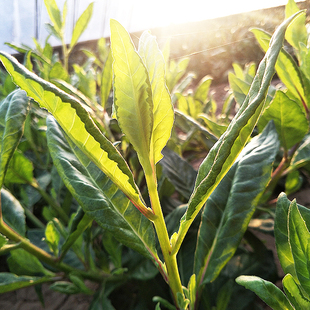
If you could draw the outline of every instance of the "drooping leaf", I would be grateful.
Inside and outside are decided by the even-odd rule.
[[[289,242],[291,249],[295,267],[296,273],[300,284],[306,293],[308,300],[310,295],[310,270],[308,270],[307,263],[310,259],[307,247],[310,241],[310,235],[309,231],[301,214],[298,208],[295,199],[290,205],[288,213],[288,232]]]
[[[95,166],[68,137],[66,137],[53,118],[49,117],[47,120],[47,135],[49,148],[55,165],[66,186],[71,192],[73,196],[79,203],[87,215],[98,223],[102,227],[112,233],[115,238],[125,245],[134,249],[154,261],[157,256],[155,248],[155,240],[153,228],[151,222],[144,217],[134,206],[129,200],[106,175]]]
[[[151,146],[153,154],[151,155],[154,159],[155,165],[163,156],[161,152],[170,137],[174,119],[174,113],[169,92],[168,91],[165,81],[165,65],[164,58],[157,44],[155,37],[150,34],[149,32],[145,31],[140,38],[138,52],[142,59],[148,71],[149,79],[151,84],[153,105],[153,126],[151,142]]]
[[[28,113],[29,107],[29,100],[27,97],[25,92],[20,90],[16,90],[9,95],[3,100],[0,103],[0,135],[1,139],[0,160],[0,187],[2,186],[5,175],[8,168],[9,162],[14,152],[17,147],[22,135],[25,121]]]
[[[255,276],[239,276],[236,280],[237,283],[244,286],[245,288],[249,289],[255,293],[269,306],[275,310],[295,310],[283,292],[271,282],[267,281]]]
[[[25,237],[26,227],[24,210],[19,201],[8,191],[2,188],[1,193],[1,205],[3,218],[5,223],[21,235]]]
[[[16,84],[27,92],[29,96],[39,103],[43,107],[50,111],[64,130],[74,142],[106,175],[110,177],[113,181],[130,199],[142,212],[151,216],[151,212],[147,209],[141,199],[139,191],[135,183],[131,172],[126,162],[108,139],[101,133],[79,101],[62,91],[52,84],[40,78],[18,63],[16,59],[1,51],[0,58]]]
[[[111,45],[112,55],[114,60],[113,65],[114,82],[113,86],[114,92],[114,103],[117,119],[121,129],[135,149],[138,154],[141,164],[145,169],[150,157],[150,149],[153,126],[153,111],[152,92],[147,70],[142,60],[136,51],[129,35],[125,29],[115,20],[111,20],[110,24],[111,32]]]
[[[291,303],[295,308],[295,310],[299,310],[308,309],[310,308],[310,301],[306,298],[304,296],[300,288],[297,284],[292,276],[293,275],[287,274],[283,279],[282,281],[284,290],[287,296]]]
[[[299,103],[294,100],[290,99],[283,91],[278,90],[272,102],[269,106],[264,112],[262,116],[259,121],[259,126],[260,130],[271,120],[273,120],[275,124],[281,144],[288,151],[291,147],[300,142],[308,131],[309,123],[305,114],[302,108]],[[298,119],[298,122],[295,121]]]
[[[261,135],[255,137],[244,149],[232,167],[217,187],[210,196],[203,210],[196,251],[195,256],[195,272],[198,278],[199,283],[202,276],[204,276],[203,283],[211,282],[216,278],[221,270],[233,255],[237,248],[249,223],[259,198],[263,192],[271,177],[272,165],[275,159],[279,146],[278,138],[273,124],[271,121]]]
[[[18,289],[31,286],[38,284],[47,282],[51,281],[51,277],[49,276],[42,277],[18,276],[12,273],[2,272],[0,274],[0,293],[3,293],[17,290]]]
[[[78,40],[87,27],[88,24],[91,18],[93,10],[93,7],[94,3],[90,3],[86,9],[79,18],[76,23],[74,27],[71,39],[70,48],[71,49],[75,46]]]
[[[276,68],[277,74],[281,80],[292,94],[296,98],[300,100],[305,103],[309,103],[305,95],[301,73],[296,63],[290,54],[283,49],[280,52],[275,68]],[[261,47],[265,52],[268,48],[269,43],[271,39],[271,35],[262,30],[258,29],[251,29]]]
[[[225,132],[211,150],[201,165],[199,169],[194,191],[189,202],[188,209],[180,224],[177,242],[173,251],[177,252],[193,220],[203,206],[207,199],[228,171],[246,143],[250,136],[254,128],[262,110],[269,85],[274,72],[274,67],[283,42],[285,30],[288,25],[296,15],[295,15],[281,24],[276,31],[271,42],[270,47],[260,64],[250,90],[243,104]]]

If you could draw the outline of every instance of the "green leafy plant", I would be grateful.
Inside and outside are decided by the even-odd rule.
[[[237,283],[246,287],[254,292],[267,304],[274,309],[308,309],[310,305],[309,292],[309,239],[310,235],[309,230],[310,217],[309,209],[297,204],[295,199],[291,203],[283,192],[278,198],[276,211],[275,228],[275,236],[278,256],[282,267],[286,275],[282,281],[285,294],[276,286],[272,283],[255,276],[241,276],[236,279]]]
[[[127,270],[122,259],[122,245],[128,247],[128,266],[137,264],[130,248],[153,263],[152,268],[139,256],[151,279],[156,275],[155,266],[171,290],[172,299],[167,296],[154,298],[158,310],[162,305],[171,309],[198,309],[204,287],[215,280],[236,251],[258,202],[270,180],[273,163],[278,150],[277,135],[273,122],[269,122],[262,133],[248,142],[264,107],[266,95],[283,41],[286,28],[302,14],[298,12],[281,24],[274,35],[269,48],[257,71],[248,94],[238,112],[224,133],[213,146],[199,168],[193,189],[185,206],[178,206],[165,220],[162,206],[161,195],[160,163],[167,151],[163,150],[170,138],[174,120],[174,110],[165,81],[165,61],[154,37],[148,32],[144,32],[140,38],[138,50],[136,50],[127,31],[115,20],[111,21],[111,49],[113,60],[113,102],[118,126],[135,150],[145,178],[145,192],[137,185],[133,172],[117,148],[102,132],[95,122],[82,100],[61,89],[31,72],[8,54],[1,52],[0,59],[16,85],[22,89],[14,92],[1,102],[0,112],[2,139],[0,158],[1,168],[1,188],[9,176],[10,166],[18,156],[29,109],[29,97],[49,112],[46,122],[46,134],[49,153],[57,170],[54,177],[59,177],[74,198],[77,205],[64,210],[66,199],[61,199],[62,205],[56,217],[50,217],[43,229],[36,231],[27,228],[22,207],[10,192],[2,187],[0,222],[2,253],[10,253],[8,264],[11,272],[0,274],[0,293],[45,282],[53,282],[51,288],[66,293],[93,293],[84,283],[85,278],[101,283],[101,288],[92,305],[113,309],[108,297],[111,292],[129,278],[141,278],[142,271]],[[194,221],[199,221],[200,229],[193,234],[197,243],[195,253],[191,253],[191,272],[181,274],[177,256],[183,257],[186,238],[190,237]],[[51,31],[58,33],[62,28],[62,22],[52,1],[48,3],[54,26]],[[218,296],[231,295],[229,286],[224,286]],[[218,307],[227,308],[229,298],[218,302]],[[95,244],[99,239],[105,250]],[[57,181],[54,187],[54,197],[56,193]],[[33,179],[30,173],[28,183]],[[63,210],[65,217],[59,217]],[[242,199],[244,204],[237,203]]]

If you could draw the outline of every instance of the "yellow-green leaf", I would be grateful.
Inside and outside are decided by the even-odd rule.
[[[148,71],[149,79],[151,83],[153,106],[153,128],[151,142],[151,148],[153,151],[151,155],[154,159],[156,164],[163,156],[161,152],[170,137],[174,119],[174,113],[169,92],[168,91],[165,81],[165,62],[162,54],[158,46],[154,36],[153,36],[148,32],[144,32],[140,38],[138,51]]]
[[[129,35],[125,29],[115,20],[111,20],[110,24],[111,32],[111,45],[112,55],[114,60],[113,64],[114,82],[114,103],[117,119],[122,130],[138,154],[142,166],[149,161],[150,148],[153,125],[153,107],[151,87],[147,71],[142,60],[136,51]]]
[[[34,74],[18,63],[16,59],[4,52],[0,52],[0,58],[6,69],[12,77],[15,84],[26,91],[29,96],[39,103],[41,107],[46,108],[56,119],[60,125],[77,146],[116,184],[127,196],[142,213],[148,216],[152,216],[151,211],[146,208],[141,198],[140,193],[134,181],[133,176],[126,162],[117,150],[107,138],[101,133],[79,101],[61,90],[54,85],[42,79]]]

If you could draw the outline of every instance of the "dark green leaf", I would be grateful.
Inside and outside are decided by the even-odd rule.
[[[195,271],[199,281],[204,274],[204,282],[209,282],[214,280],[224,266],[233,255],[239,244],[248,225],[257,203],[271,177],[272,166],[279,147],[278,138],[273,124],[271,121],[261,135],[255,137],[244,149],[230,170],[210,196],[206,204],[202,214],[202,220],[199,232],[197,247],[195,255]]]
[[[78,221],[75,226],[74,223],[76,219],[77,221],[76,217],[73,220],[70,233],[63,245],[62,244],[61,251],[60,250],[62,258],[77,240],[82,234],[86,229],[86,228],[90,226],[93,220],[92,218],[91,218],[86,214],[84,212],[83,209],[79,209],[83,211],[83,212],[79,211],[76,216],[79,216],[82,212],[83,213],[81,219],[80,217]]]
[[[0,293],[3,293],[17,290],[18,289],[31,286],[38,284],[47,282],[51,281],[51,277],[42,277],[18,276],[16,275],[11,273],[1,272],[0,275]]]
[[[8,166],[10,160],[21,138],[23,131],[24,125],[29,108],[29,101],[27,97],[25,91],[17,90],[12,92],[9,96],[0,102],[0,135],[1,139],[0,160],[0,187],[2,186],[3,182]]]
[[[93,219],[95,219],[98,224],[112,233],[114,237],[124,244],[134,249],[153,260],[156,257],[154,233],[151,222],[146,219],[134,206],[122,192],[108,179],[106,175],[87,158],[72,142],[69,138],[65,138],[64,134],[53,118],[47,118],[47,124],[48,128],[47,133],[49,147],[54,163],[65,184],[72,194],[82,207],[87,215]]]
[[[292,306],[287,298],[281,290],[272,283],[270,282],[254,276],[239,276],[236,280],[237,283],[256,293],[265,303],[275,310],[294,310],[293,306]]]
[[[298,148],[294,154],[291,161],[289,169],[297,169],[307,164],[310,160],[310,137],[308,136],[306,136],[304,140]]]
[[[70,295],[71,294],[75,294],[82,293],[81,289],[74,284],[70,282],[64,281],[60,281],[53,283],[50,287],[50,289],[61,293]]]
[[[295,268],[294,263],[292,252],[289,244],[288,231],[288,212],[291,202],[289,201],[284,193],[279,195],[277,202],[276,211],[274,232],[275,236],[277,252],[278,257],[282,267],[285,274],[291,274],[294,278],[294,279],[298,281]]]
[[[308,270],[307,264],[310,259],[307,247],[310,241],[310,234],[304,219],[301,214],[298,208],[295,199],[290,205],[288,213],[288,220],[289,242],[293,256],[296,273],[299,281],[306,294],[308,294],[307,297],[309,300],[310,292],[310,270]]]
[[[37,257],[33,255],[22,249],[17,249],[10,252],[11,256],[9,257],[7,261],[11,272],[16,274],[19,275],[23,275],[36,276],[40,274],[49,275],[49,276],[53,276],[54,274],[44,268],[42,264]]]
[[[25,237],[26,228],[24,210],[19,201],[8,191],[2,188],[1,193],[1,203],[2,211],[4,222],[21,235]]]
[[[9,164],[7,172],[5,178],[5,184],[11,183],[20,184],[30,184],[33,180],[33,165],[31,161],[27,158],[20,152],[16,151],[13,155]]]
[[[195,180],[197,173],[193,168],[187,161],[183,159],[174,152],[167,148],[164,148],[163,153],[164,156],[160,163],[163,167],[163,172],[168,178],[175,188],[181,195],[187,199],[189,199],[195,184]]]

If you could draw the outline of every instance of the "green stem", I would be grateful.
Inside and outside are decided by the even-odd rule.
[[[58,214],[61,219],[64,223],[68,223],[69,219],[68,215],[65,212],[53,198],[49,195],[48,195],[44,189],[42,189],[36,181],[35,181],[31,183],[31,186],[33,186],[49,204]]]
[[[45,227],[44,223],[35,216],[30,210],[23,206],[24,211],[27,218],[34,224],[39,228],[44,229],[45,229]]]
[[[182,286],[181,282],[178,268],[177,263],[176,254],[171,255],[171,246],[166,225],[164,219],[159,199],[157,188],[157,184],[156,179],[155,172],[148,171],[145,175],[148,188],[153,211],[156,217],[153,221],[158,238],[164,259],[166,266],[168,279],[168,283],[171,289],[176,306],[177,304],[177,293],[183,294]]]
[[[80,275],[84,278],[97,282],[102,282],[106,276],[110,276],[102,272],[98,272],[98,269],[96,272],[84,271],[76,269],[64,263],[56,261],[57,259],[45,251],[31,243],[29,240],[23,237],[16,232],[4,222],[2,218],[0,220],[0,232],[12,241],[19,243],[19,247],[34,255],[40,260],[45,263],[53,267],[66,273],[70,273],[73,272]]]

